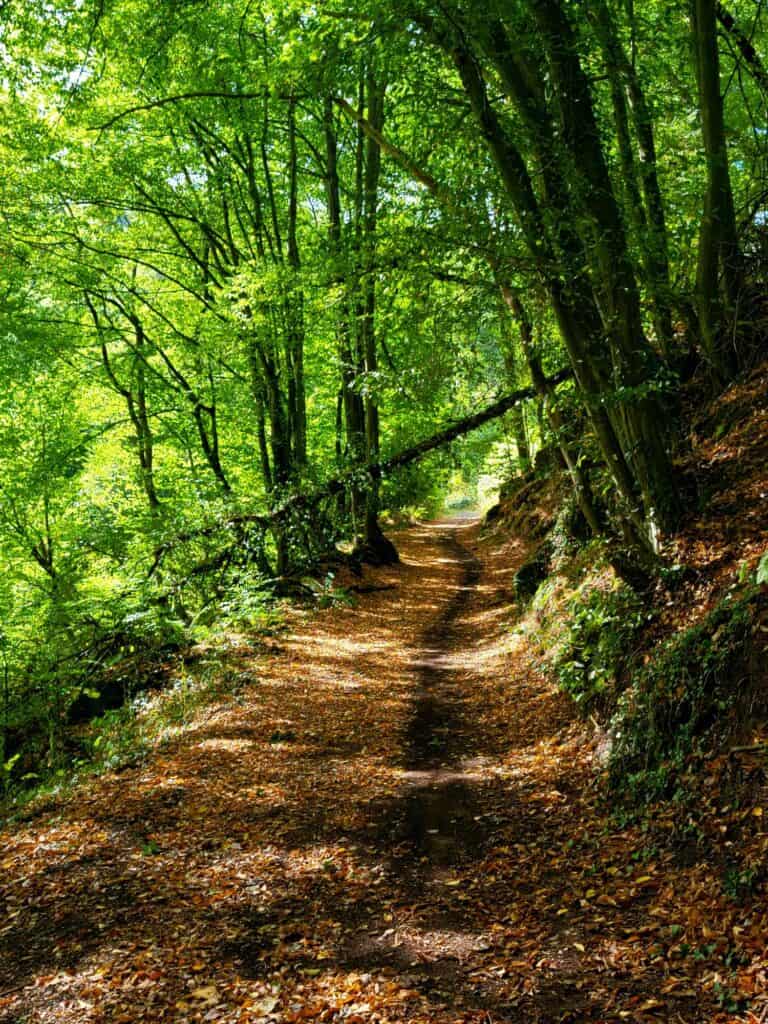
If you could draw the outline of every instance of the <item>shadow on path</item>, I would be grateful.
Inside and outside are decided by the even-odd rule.
[[[418,528],[406,539],[415,558],[383,577],[396,591],[303,626],[248,691],[190,726],[144,766],[84,789],[43,826],[21,830],[18,852],[6,861],[7,916],[0,923],[0,1024],[74,1024],[136,1019],[313,1021],[362,1020],[512,1024],[615,1019],[616,986],[647,1000],[661,967],[635,980],[623,960],[611,967],[584,952],[608,936],[615,951],[627,945],[626,930],[649,920],[652,890],[634,896],[631,917],[622,906],[581,907],[585,856],[594,856],[596,827],[574,831],[579,794],[555,791],[563,769],[532,771],[533,747],[564,723],[559,706],[509,665],[488,660],[489,627],[485,612],[511,562],[488,555],[484,567],[463,542],[465,522]],[[241,1014],[243,991],[265,995],[275,1012]],[[221,993],[221,1008],[195,1003],[195,991]],[[499,734],[483,706],[504,701]],[[504,763],[500,734],[519,756]],[[368,1007],[390,999],[379,1014]]]
[[[408,725],[404,747],[404,765],[410,776],[404,807],[404,837],[412,843],[418,864],[425,858],[428,865],[449,865],[461,860],[479,845],[480,837],[476,822],[479,815],[475,787],[459,762],[460,757],[468,753],[468,728],[463,716],[459,674],[450,657],[459,643],[457,626],[481,577],[482,564],[458,539],[454,531],[446,531],[439,536],[440,547],[460,566],[460,575],[454,594],[422,634],[418,659],[414,663],[417,672],[412,715]]]

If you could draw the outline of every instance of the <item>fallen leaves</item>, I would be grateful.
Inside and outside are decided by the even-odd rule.
[[[298,616],[278,655],[237,654],[253,682],[234,700],[209,708],[183,733],[139,768],[85,784],[47,813],[4,834],[2,890],[7,913],[0,921],[0,1007],[32,1024],[135,1024],[168,1020],[261,1024],[292,1022],[450,1024],[534,1020],[723,1022],[734,1019],[726,1005],[766,1006],[765,939],[768,923],[759,888],[734,901],[722,888],[735,840],[722,838],[719,827],[748,829],[742,852],[766,864],[768,836],[761,832],[764,801],[727,809],[722,782],[731,760],[709,765],[711,800],[719,799],[716,829],[688,860],[635,825],[619,829],[606,815],[594,786],[593,749],[566,701],[538,675],[525,647],[506,645],[507,627],[495,614],[495,589],[506,587],[520,554],[485,548],[486,576],[444,636],[433,634],[464,572],[452,544],[426,528],[401,539],[405,565],[380,574],[397,589],[362,595],[356,609],[334,609],[310,621]],[[426,741],[427,759],[415,765],[411,734],[417,701],[424,692],[434,700],[433,716],[451,715],[452,752]],[[424,676],[422,648],[447,643],[440,669]],[[427,794],[442,786],[446,799],[435,802]],[[662,816],[656,830],[672,835]]]

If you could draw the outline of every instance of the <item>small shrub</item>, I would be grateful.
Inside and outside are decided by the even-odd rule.
[[[571,556],[592,538],[592,534],[575,497],[569,496],[563,503],[555,521],[551,534],[554,561],[558,562]]]
[[[207,615],[199,616],[199,622],[203,625],[208,625],[207,617],[216,630],[220,629],[222,622],[235,628],[255,629],[268,634],[279,628],[282,618],[281,612],[275,602],[269,583],[259,578],[242,577],[228,587],[225,599],[210,606],[207,610]]]
[[[106,770],[114,768],[132,759],[143,756],[148,748],[147,740],[142,731],[142,725],[136,710],[139,701],[109,710],[93,722],[85,745],[94,770]]]
[[[675,634],[655,654],[653,660],[636,672],[631,688],[623,694],[612,722],[614,741],[610,766],[610,778],[614,790],[623,792],[630,802],[648,802],[669,794],[689,757],[701,749],[705,738],[715,739],[718,733],[725,735],[733,727],[735,706],[743,696],[743,682],[748,675],[752,625],[755,612],[755,592],[751,590],[738,598],[727,597],[699,624]]]
[[[613,589],[607,590],[597,588],[578,594],[571,604],[567,637],[554,666],[560,686],[573,697],[585,714],[602,698],[616,688],[622,670],[631,655],[633,642],[641,626],[646,620],[639,597],[626,585],[620,584]]]
[[[335,585],[335,575],[328,571],[321,581],[311,577],[306,577],[302,580],[302,584],[313,596],[319,608],[323,609],[339,607],[354,607],[356,603],[354,595],[345,587]]]

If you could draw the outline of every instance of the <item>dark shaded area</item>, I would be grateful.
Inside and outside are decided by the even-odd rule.
[[[357,546],[351,555],[361,563],[373,566],[383,566],[397,564],[400,560],[398,551],[393,542],[377,527],[376,531]]]
[[[446,552],[460,563],[461,575],[455,592],[423,634],[421,640],[423,659],[418,662],[419,672],[416,684],[413,712],[404,741],[404,766],[410,770],[424,770],[453,762],[466,748],[466,724],[462,720],[460,700],[451,686],[453,672],[446,662],[446,656],[457,643],[456,623],[472,597],[472,592],[479,581],[482,567],[478,559],[462,545],[451,532],[440,536],[440,542]]]
[[[466,859],[481,847],[486,837],[486,831],[479,822],[481,817],[477,794],[474,788],[461,779],[452,780],[444,781],[437,780],[425,786],[416,788],[405,798],[404,826],[406,834],[419,856],[426,858],[430,865],[447,866]]]
[[[103,848],[55,866],[49,878],[38,878],[35,906],[26,903],[0,945],[0,986],[28,982],[48,967],[75,969],[99,949],[158,940],[156,904],[168,926],[194,933],[209,962],[255,980],[274,978],[279,971],[315,976],[347,970],[365,973],[387,968],[400,984],[457,1013],[485,1011],[495,1024],[610,1019],[616,993],[651,996],[664,981],[664,964],[638,978],[617,968],[610,974],[573,956],[560,966],[532,964],[526,974],[535,986],[529,997],[511,1003],[503,981],[469,974],[465,961],[472,950],[506,948],[504,933],[490,933],[489,908],[535,907],[543,959],[558,957],[575,934],[585,943],[596,926],[575,895],[583,884],[581,857],[592,849],[589,837],[573,840],[568,826],[583,798],[577,787],[568,793],[568,803],[546,804],[528,778],[499,778],[474,769],[475,759],[495,751],[496,737],[480,734],[464,713],[462,695],[468,685],[449,653],[471,648],[474,626],[462,620],[480,578],[481,565],[449,531],[440,540],[442,552],[459,562],[458,586],[442,591],[440,607],[423,635],[412,669],[415,680],[411,717],[402,738],[405,784],[398,794],[371,802],[359,819],[341,822],[330,793],[319,790],[312,801],[256,805],[232,796],[224,806],[208,806],[195,827],[196,843],[185,846],[185,872],[166,876],[173,830],[190,818],[204,801],[208,779],[225,774],[232,784],[253,785],[237,751],[217,749],[197,774],[178,784],[133,792],[129,774],[119,806],[100,805],[85,812],[111,837]],[[206,870],[228,856],[223,846],[275,818],[282,822],[273,862],[262,877],[239,877],[237,896],[220,904],[200,905]],[[359,885],[351,875],[341,888],[332,863],[297,878],[288,852],[325,843],[355,847],[355,862],[379,870],[380,886]],[[237,728],[215,722],[185,738],[185,743],[220,738],[268,743],[274,727],[256,717]],[[514,875],[495,877],[483,863],[492,846],[539,848],[542,856],[522,860]],[[296,725],[296,741],[287,745],[292,764],[338,753],[315,743]],[[620,916],[624,928],[646,922],[652,895],[647,892]],[[472,884],[470,901],[462,889],[443,886],[455,865]],[[336,937],[320,960],[313,942],[319,928]],[[168,998],[184,998],[186,983],[181,972],[169,979]],[[364,738],[351,738],[345,759],[357,757]],[[703,1020],[685,999],[679,1004],[687,1020]],[[157,842],[157,854],[144,852],[150,835]],[[19,1017],[0,1014],[0,1024],[18,1024]],[[591,993],[604,989],[602,1012]],[[266,787],[272,779],[269,771],[257,780]]]
[[[553,550],[552,540],[547,538],[523,564],[514,576],[514,585],[516,596],[520,599],[526,601],[533,597],[541,583],[546,579],[550,572]]]

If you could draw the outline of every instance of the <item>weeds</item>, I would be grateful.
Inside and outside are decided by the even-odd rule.
[[[583,713],[588,713],[598,701],[616,688],[623,668],[631,656],[633,641],[646,619],[639,597],[626,585],[620,584],[609,590],[598,588],[578,593],[570,605],[570,617],[567,635],[555,664],[555,671],[560,685],[579,705]]]
[[[655,654],[653,660],[635,672],[631,687],[621,697],[611,725],[614,741],[610,765],[610,778],[613,789],[624,793],[630,802],[643,803],[671,794],[690,757],[703,749],[705,738],[727,733],[733,727],[736,705],[744,698],[743,685],[749,674],[748,666],[756,593],[751,589],[739,597],[727,596],[701,623],[673,635]]]
[[[82,730],[71,737],[72,755],[64,767],[30,774],[25,787],[6,785],[5,806],[20,808],[39,796],[50,793],[55,795],[89,775],[101,773],[141,762],[151,750],[166,742],[194,718],[200,708],[217,700],[233,699],[239,686],[236,676],[226,671],[219,658],[214,657],[191,669],[183,661],[168,686],[161,692],[140,694],[119,707],[108,710],[88,723]]]
[[[752,867],[745,868],[731,867],[724,873],[722,885],[724,894],[734,903],[740,903],[754,895],[759,883],[759,874],[756,868]]]

